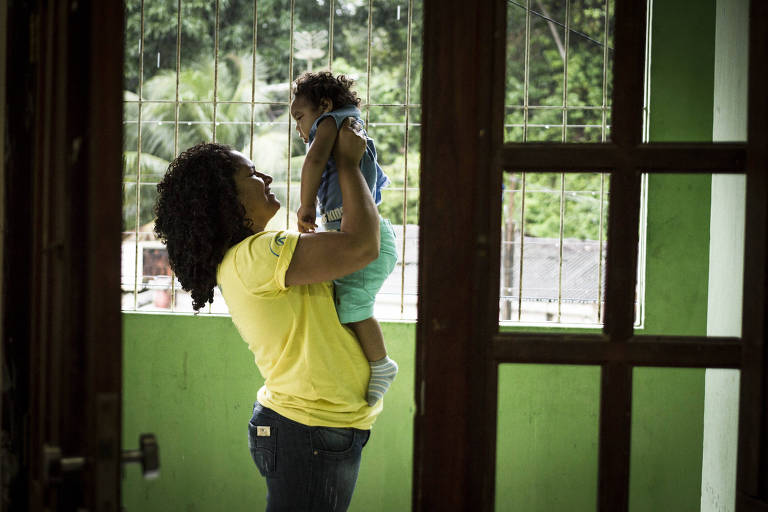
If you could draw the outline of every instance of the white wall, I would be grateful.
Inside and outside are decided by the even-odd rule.
[[[710,236],[710,256],[707,331],[708,336],[741,336],[745,186],[745,176],[714,175],[712,181]],[[706,370],[701,512],[732,512],[735,508],[736,457],[737,451],[739,378],[738,370]],[[713,141],[746,141],[747,95],[748,0],[717,0],[714,100]]]

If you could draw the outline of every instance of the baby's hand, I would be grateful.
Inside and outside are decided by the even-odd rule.
[[[309,206],[301,205],[297,212],[297,218],[299,231],[302,233],[308,233],[315,232],[317,226],[315,222],[316,218],[316,210],[314,206]]]

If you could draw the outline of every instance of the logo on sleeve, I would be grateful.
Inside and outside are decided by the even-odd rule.
[[[281,236],[277,235],[271,240],[269,249],[272,254],[279,257],[279,253],[275,251],[280,249],[284,245],[286,237],[285,235]],[[275,248],[272,248],[274,244]]]

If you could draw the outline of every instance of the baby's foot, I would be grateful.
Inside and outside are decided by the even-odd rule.
[[[397,375],[398,369],[398,364],[387,356],[385,357],[376,361],[370,362],[371,373],[366,396],[369,407],[375,405],[384,395]]]

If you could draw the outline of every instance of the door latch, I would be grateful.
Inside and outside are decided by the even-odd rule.
[[[48,484],[60,481],[63,473],[77,471],[83,468],[87,460],[83,457],[62,457],[61,449],[57,446],[53,446],[45,445],[43,451],[43,483]]]
[[[63,474],[81,470],[87,465],[88,461],[85,457],[78,456],[74,457],[62,457],[61,447],[45,445],[43,452],[43,480],[44,484],[59,482]],[[154,434],[141,434],[139,440],[139,450],[124,450],[120,458],[123,464],[132,463],[140,463],[142,467],[142,473],[145,479],[153,479],[159,477],[159,447]]]
[[[133,463],[140,463],[142,467],[142,473],[145,479],[156,479],[159,475],[160,462],[159,459],[159,446],[154,434],[141,434],[139,440],[139,450],[124,450],[122,454],[122,464]]]

